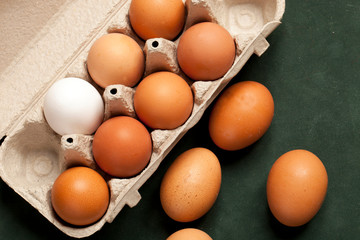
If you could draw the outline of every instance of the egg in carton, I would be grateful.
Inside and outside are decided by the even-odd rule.
[[[183,31],[197,23],[205,21],[215,22],[227,29],[235,41],[236,47],[236,55],[233,65],[222,78],[212,81],[191,81],[181,70],[177,62],[176,53],[179,38],[174,41],[158,38],[148,39],[145,43],[133,32],[128,17],[130,0],[116,0],[110,1],[90,0],[85,3],[81,1],[70,1],[62,10],[61,14],[39,33],[39,37],[1,74],[1,114],[0,177],[13,189],[59,229],[67,235],[78,238],[89,236],[99,230],[107,222],[111,223],[124,206],[134,207],[141,198],[138,190],[156,170],[164,158],[185,133],[199,121],[205,110],[226,85],[241,69],[254,52],[260,57],[270,45],[265,39],[279,24],[285,9],[285,0],[184,0],[187,12],[185,25]],[[77,134],[60,136],[53,131],[46,122],[43,112],[44,95],[54,82],[65,77],[79,77],[92,83],[102,95],[105,103],[104,121],[115,116],[124,115],[136,118],[133,102],[133,96],[136,89],[120,85],[112,85],[102,89],[94,83],[87,72],[86,59],[90,48],[96,39],[105,34],[114,32],[126,34],[136,40],[143,50],[146,58],[144,77],[156,71],[169,71],[177,74],[187,80],[193,92],[194,104],[191,115],[184,124],[173,130],[151,130],[153,146],[150,162],[142,172],[131,178],[114,178],[105,174],[97,167],[92,154],[92,143],[93,135],[81,135]],[[76,165],[88,166],[100,172],[107,181],[110,191],[110,201],[107,211],[101,219],[95,223],[84,227],[75,227],[62,221],[53,210],[50,197],[53,183],[63,170]],[[83,9],[75,14],[74,14],[74,9]]]

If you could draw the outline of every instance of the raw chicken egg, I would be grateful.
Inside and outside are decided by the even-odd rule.
[[[88,82],[82,79],[71,77],[65,78],[58,81],[53,84],[45,95],[43,109],[46,120],[50,127],[57,133],[61,135],[72,134],[90,134],[94,133],[103,120],[104,110],[104,104],[100,93]]]
[[[189,222],[198,219],[208,212],[215,202],[220,191],[221,179],[221,168],[218,159],[214,153],[207,149],[203,148],[195,148],[188,150],[176,158],[165,174],[162,181],[160,189],[160,198],[162,206],[167,215],[175,221],[184,222]]]
[[[212,240],[212,239],[208,234],[201,230],[193,228],[186,228],[177,231],[168,237],[167,240]]]
[[[131,177],[142,171],[148,165],[152,151],[152,141],[149,132],[141,122],[133,118],[125,116],[118,116],[110,119],[106,121],[99,127],[94,136],[92,149],[95,161],[100,168],[105,172],[115,177]]]
[[[134,105],[135,111],[140,120],[146,125],[154,129],[173,129],[183,124],[189,117],[192,111],[193,105],[193,95],[190,87],[184,79],[174,73],[168,72],[158,72],[151,74],[142,80],[136,89],[134,96]]]
[[[227,30],[218,24],[210,22],[203,22],[194,25],[185,31],[180,38],[177,50],[177,57],[180,67],[185,74],[194,80],[201,80],[205,81],[210,80],[215,80],[221,78],[231,67],[235,58],[235,44],[233,38]]]
[[[235,84],[226,89],[216,101],[209,118],[209,129],[210,137],[217,146],[225,150],[238,150],[246,147],[252,144],[261,138],[268,129],[272,121],[274,113],[274,102],[271,94],[265,86],[259,83],[252,81],[243,81]]]
[[[267,181],[267,198],[270,210],[276,219],[284,225],[294,227],[303,225],[311,220],[318,212],[325,198],[328,184],[328,178],[326,170],[320,159],[312,153],[306,150],[299,149],[290,151],[282,155],[273,165],[269,173]]]
[[[60,174],[54,183],[51,192],[51,200],[53,208],[60,218],[71,224],[81,226],[92,224],[99,220],[105,213],[108,207],[109,201],[109,190],[106,182],[101,175],[94,170],[86,167],[75,167],[67,170]]]
[[[111,33],[103,36],[96,40],[90,49],[87,60],[87,67],[90,75],[97,84],[103,88],[115,84],[121,84],[130,87],[135,86],[140,80],[143,74],[145,65],[145,59],[143,51],[136,41],[124,34],[118,33]]]
[[[132,0],[129,11],[129,17],[131,25],[138,36],[139,35],[142,39],[146,40],[150,38],[164,38],[170,40],[172,40],[182,31],[185,20],[185,8],[184,3],[180,0],[154,0],[150,1],[146,0]]]

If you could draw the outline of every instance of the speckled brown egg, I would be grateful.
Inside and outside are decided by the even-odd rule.
[[[218,159],[214,153],[207,149],[203,148],[194,148],[186,151],[177,157],[165,174],[161,184],[160,193],[160,197],[162,206],[167,215],[175,221],[184,222],[189,222],[198,219],[207,213],[211,208],[215,202],[220,191],[221,179],[221,168]]]

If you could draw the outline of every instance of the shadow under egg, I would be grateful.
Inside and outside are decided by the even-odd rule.
[[[268,223],[276,236],[281,238],[282,239],[292,239],[302,234],[306,228],[307,226],[307,224],[301,225],[303,226],[294,227],[290,227],[283,224],[276,219],[273,215],[269,207],[267,207],[267,213]],[[267,205],[267,200],[266,203]]]

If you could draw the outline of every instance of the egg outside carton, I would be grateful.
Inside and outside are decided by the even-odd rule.
[[[105,14],[103,20],[88,28],[89,32],[83,32],[83,41],[81,46],[77,45],[72,51],[71,57],[64,59],[63,66],[54,70],[43,88],[33,97],[27,109],[20,114],[15,114],[16,120],[4,131],[7,135],[0,148],[1,163],[0,168],[0,174],[3,180],[59,229],[66,234],[73,237],[80,238],[89,236],[101,229],[106,222],[111,223],[125,205],[133,207],[140,201],[141,197],[138,190],[158,168],[161,162],[182,136],[198,122],[209,105],[228,83],[241,69],[254,52],[259,56],[266,51],[269,45],[265,38],[279,25],[285,9],[285,0],[254,1],[238,0],[226,0],[222,1],[214,0],[186,0],[187,16],[184,31],[191,26],[202,21],[216,22],[227,29],[233,37],[236,44],[236,55],[234,63],[229,71],[220,79],[213,81],[192,81],[183,74],[177,63],[176,56],[176,49],[179,38],[174,41],[158,38],[150,39],[145,42],[138,38],[131,28],[128,18],[128,12],[130,1],[114,1],[113,5],[107,8],[99,9],[97,14]],[[190,84],[194,97],[194,104],[192,113],[188,120],[181,126],[173,130],[153,130],[151,134],[153,145],[153,150],[149,164],[142,172],[131,178],[122,179],[118,178],[112,178],[101,171],[94,161],[91,151],[93,135],[70,135],[60,136],[54,133],[47,124],[42,112],[43,98],[47,90],[55,81],[64,77],[78,77],[93,83],[102,94],[105,104],[105,120],[117,115],[136,116],[133,106],[133,96],[136,89],[120,85],[112,85],[103,90],[92,81],[87,71],[86,64],[87,54],[93,42],[101,36],[113,32],[123,33],[135,39],[144,50],[146,57],[146,64],[144,76],[160,70],[170,71],[180,75]],[[51,205],[50,194],[52,185],[58,175],[67,168],[75,165],[84,165],[94,169],[101,173],[107,181],[111,192],[109,207],[104,216],[97,222],[91,225],[83,227],[74,227],[63,222],[54,212]],[[74,13],[70,7],[62,14],[70,16]],[[95,7],[99,0],[91,0]],[[71,6],[81,5],[80,1]]]

